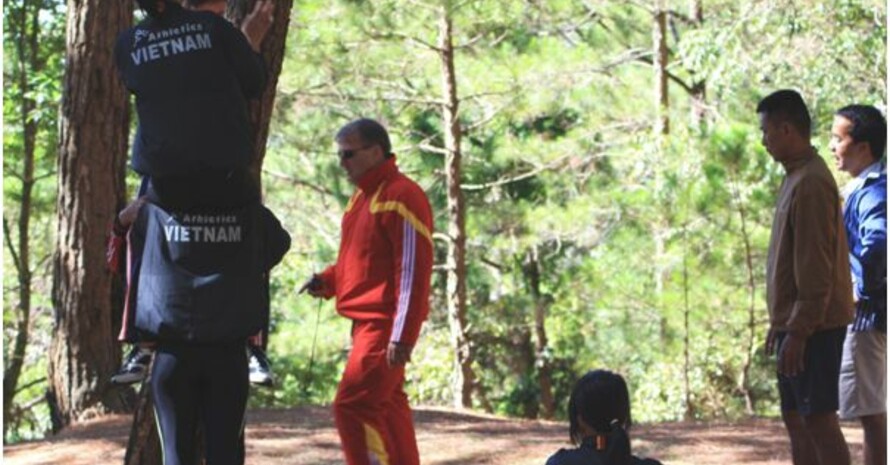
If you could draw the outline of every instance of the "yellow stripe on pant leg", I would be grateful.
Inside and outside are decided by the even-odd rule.
[[[385,447],[385,445],[380,434],[372,427],[367,424],[363,423],[365,434],[366,445],[368,449],[369,454],[372,458],[376,456],[379,461],[380,465],[391,465]]]
[[[154,415],[155,424],[157,428],[159,438],[159,442],[161,447],[162,460],[162,464],[166,464],[166,457],[164,436],[162,432],[157,406],[152,398],[152,408]]]

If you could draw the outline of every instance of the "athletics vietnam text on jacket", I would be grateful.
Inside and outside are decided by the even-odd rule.
[[[223,342],[245,338],[264,328],[268,304],[267,272],[283,258],[290,245],[290,237],[270,211],[258,203],[236,211],[209,214],[191,213],[170,213],[151,203],[146,203],[140,210],[136,221],[130,229],[128,240],[134,248],[142,250],[142,260],[135,295],[127,296],[136,299],[135,328],[153,338],[199,342]]]
[[[356,320],[393,319],[393,330],[389,340],[414,345],[429,310],[429,295],[433,253],[432,230],[432,214],[427,197],[419,186],[399,172],[393,156],[363,175],[358,182],[358,189],[349,202],[342,220],[342,236],[337,262],[319,275],[322,281],[325,297],[336,296],[337,311],[343,316]]]
[[[159,18],[150,17],[118,36],[115,51],[116,66],[125,85],[135,96],[139,122],[133,144],[132,167],[141,174],[156,177],[189,175],[207,169],[226,171],[246,168],[252,155],[252,144],[248,126],[247,100],[261,95],[267,80],[265,66],[261,56],[252,50],[244,34],[222,17],[210,12],[186,10],[172,2],[167,2],[165,13]]]

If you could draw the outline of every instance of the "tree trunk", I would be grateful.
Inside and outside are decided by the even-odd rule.
[[[126,94],[114,70],[113,49],[117,34],[131,23],[131,3],[126,1],[68,0],[67,12],[66,68],[60,117],[57,217],[57,245],[54,261],[53,305],[55,318],[49,354],[49,388],[56,401],[56,416],[63,426],[107,411],[120,411],[124,407],[108,380],[119,363],[119,352],[112,333],[112,277],[105,267],[105,241],[108,225],[125,195],[124,174],[127,147],[128,111]]]
[[[656,143],[653,165],[655,172],[655,191],[660,203],[664,190],[664,175],[663,171],[664,157],[664,149],[669,133],[669,114],[668,84],[667,15],[664,0],[655,0],[656,8],[654,12],[653,44],[655,80],[655,93],[656,115],[653,126]],[[669,336],[668,320],[665,315],[664,302],[665,263],[666,247],[665,241],[669,226],[664,213],[658,210],[653,226],[654,250],[654,291],[660,317],[660,336],[663,343],[667,343]]]
[[[756,304],[756,291],[757,285],[754,272],[753,255],[750,236],[747,226],[746,212],[736,180],[731,181],[734,202],[740,216],[740,231],[745,248],[745,254],[747,278],[747,287],[749,300],[748,317],[748,337],[746,343],[746,354],[739,383],[739,389],[745,398],[746,410],[747,415],[755,415],[755,404],[750,385],[750,371],[753,361],[753,357],[755,352],[756,328],[755,310]]]
[[[144,382],[140,390],[124,460],[124,465],[151,465],[163,463],[162,452],[155,420],[153,405],[151,399],[151,392],[150,383]]]
[[[707,119],[706,98],[706,83],[704,79],[696,78],[694,72],[691,89],[691,96],[692,100],[691,105],[691,111],[692,127],[703,133],[706,128]],[[701,0],[692,0],[690,3],[690,18],[696,28],[703,26],[703,10]]]
[[[706,91],[706,84],[704,80],[697,80],[693,82],[691,98],[691,118],[693,128],[699,131],[699,133],[703,134],[707,127]]]
[[[16,269],[19,291],[15,326],[16,330],[13,348],[3,375],[3,434],[4,440],[11,420],[10,415],[29,340],[31,309],[31,289],[32,279],[30,241],[30,225],[33,191],[35,183],[34,172],[37,128],[37,121],[33,114],[36,104],[30,96],[31,88],[28,76],[40,70],[44,64],[38,55],[38,39],[40,35],[40,24],[38,20],[41,9],[39,3],[25,1],[20,6],[18,11],[9,8],[11,14],[17,14],[19,21],[14,21],[15,49],[16,65],[14,71],[21,98],[20,113],[19,113],[23,144],[21,179],[22,187],[17,226],[17,247],[13,247],[7,226],[4,219],[4,232]]]
[[[689,253],[688,226],[684,221],[683,228],[683,281],[684,303],[684,339],[683,343],[684,353],[684,400],[685,404],[684,417],[684,421],[693,421],[695,416],[690,384],[691,361],[690,348],[690,318],[691,310],[689,302],[689,292],[688,259]]]
[[[261,186],[261,173],[262,165],[265,155],[271,117],[274,106],[277,84],[282,67],[291,12],[294,2],[288,1],[275,1],[274,20],[261,46],[262,55],[267,66],[268,82],[263,95],[249,104],[249,117],[251,124],[251,134],[254,145],[254,156],[249,170],[253,176],[257,186]],[[240,25],[246,16],[252,9],[256,0],[229,0],[227,15],[236,25]]]
[[[254,155],[249,169],[257,186],[261,186],[261,172],[274,102],[277,83],[282,68],[287,34],[293,2],[279,1],[275,2],[274,21],[261,46],[261,51],[267,67],[268,79],[267,87],[260,99],[249,102],[249,119],[251,126],[250,133],[254,142]],[[125,465],[152,465],[161,463],[161,452],[149,387],[143,387],[140,393],[128,444]],[[229,0],[227,15],[237,26],[253,8],[255,0]],[[204,449],[198,448],[196,464],[202,463]],[[201,431],[196,431],[196,443],[201,444]]]
[[[525,265],[523,269],[534,303],[535,368],[537,373],[537,379],[540,392],[540,403],[539,418],[552,419],[555,415],[555,403],[552,390],[551,366],[548,354],[548,341],[545,326],[546,313],[549,306],[549,296],[541,294],[541,272],[537,246],[533,246],[528,252]]]
[[[654,53],[655,57],[653,61],[655,65],[656,89],[656,97],[657,115],[655,123],[655,133],[665,135],[669,134],[670,128],[668,111],[669,107],[668,84],[668,75],[667,71],[668,61],[667,34],[667,12],[664,7],[663,0],[657,0],[656,4],[655,19],[655,26],[653,30]]]
[[[523,382],[529,374],[533,372],[535,365],[535,352],[530,328],[526,326],[521,326],[512,332],[510,346],[514,355],[513,370],[518,380],[520,380],[521,397],[513,400],[521,407],[520,415],[524,418],[537,418],[540,412],[538,399],[534,396],[530,396]]]
[[[466,245],[464,199],[460,188],[461,174],[461,141],[462,133],[458,115],[459,103],[454,65],[454,51],[452,39],[452,21],[447,6],[442,11],[440,22],[439,43],[443,89],[443,104],[442,109],[444,128],[446,156],[445,165],[447,193],[448,243],[446,265],[447,273],[446,296],[448,316],[451,330],[452,345],[456,356],[456,364],[454,376],[454,405],[458,408],[468,408],[472,406],[472,392],[475,381],[472,369],[472,353],[467,328],[465,243]]]

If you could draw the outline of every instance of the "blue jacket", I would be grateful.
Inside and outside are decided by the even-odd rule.
[[[854,331],[878,330],[886,333],[887,259],[886,251],[887,233],[887,177],[884,165],[880,165],[864,175],[864,179],[853,181],[859,183],[847,197],[844,210],[844,219],[850,253],[850,261],[854,284],[854,291],[857,297],[856,314],[852,325]]]
[[[226,342],[245,338],[264,328],[268,304],[267,274],[290,247],[290,237],[270,211],[258,203],[236,211],[205,214],[188,213],[184,214],[170,213],[153,204],[147,203],[142,207],[130,233],[130,240],[142,248],[141,263],[136,296],[135,327],[152,339],[174,340],[194,342]]]

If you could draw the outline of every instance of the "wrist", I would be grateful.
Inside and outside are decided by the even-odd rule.
[[[127,231],[128,227],[123,224],[120,219],[120,215],[114,215],[112,227],[113,231],[116,235],[124,235]]]

